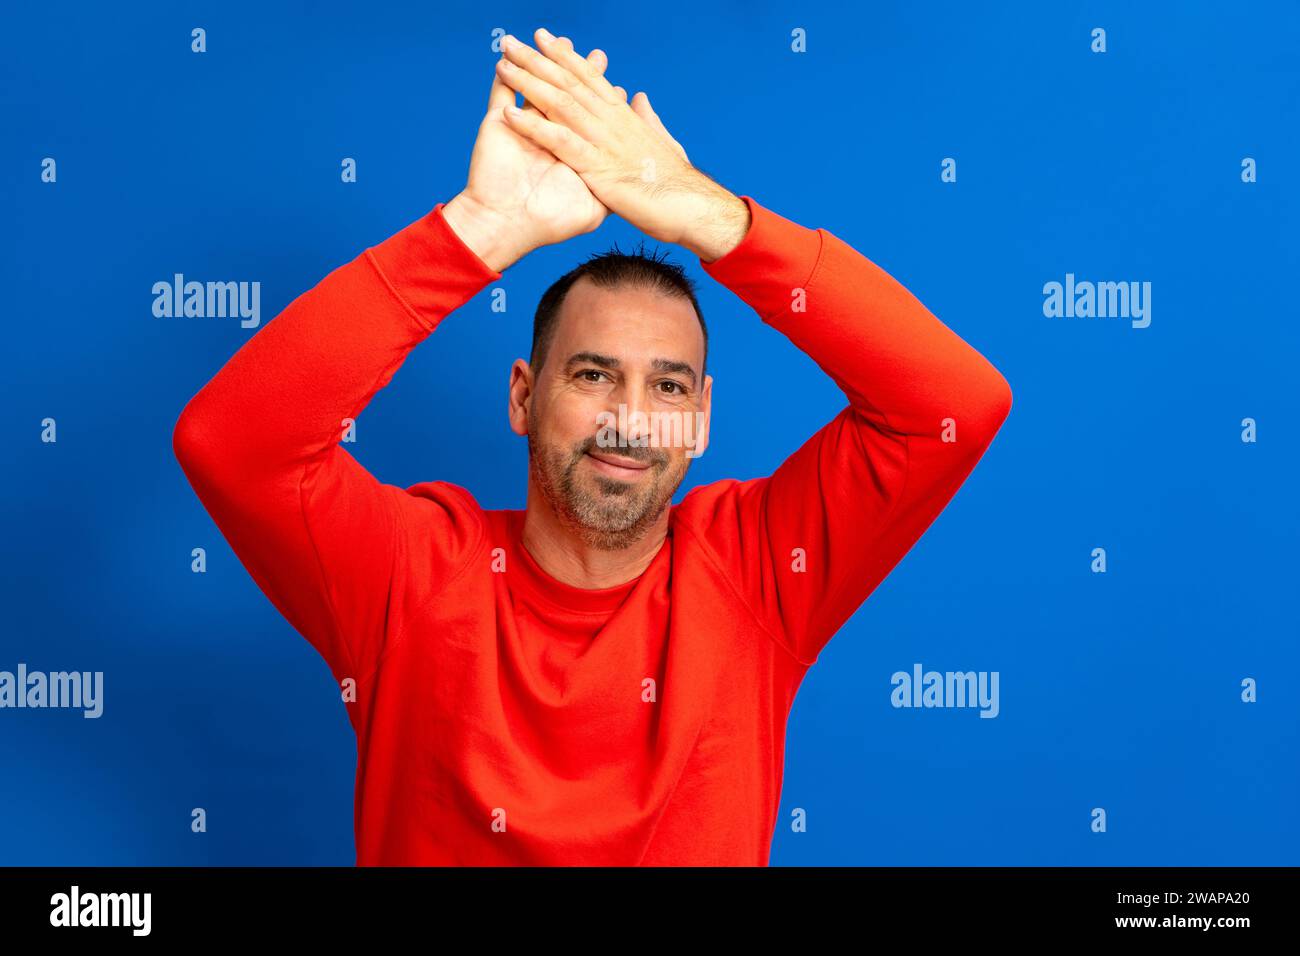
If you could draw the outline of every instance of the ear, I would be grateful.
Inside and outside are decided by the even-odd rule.
[[[534,382],[532,369],[525,359],[516,359],[511,368],[508,396],[508,416],[511,429],[520,436],[526,436],[528,432],[529,413],[534,392]]]
[[[689,450],[689,458],[697,458],[703,455],[708,445],[711,416],[711,393],[713,381],[712,376],[706,375],[701,397],[699,412],[697,418],[698,426],[695,438],[695,446]]]

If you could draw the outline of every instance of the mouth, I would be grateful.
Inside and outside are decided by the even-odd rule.
[[[650,463],[601,452],[588,451],[586,456],[597,470],[609,477],[626,481],[637,481],[650,470]]]

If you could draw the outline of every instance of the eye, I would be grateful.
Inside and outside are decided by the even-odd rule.
[[[659,382],[660,386],[668,386],[667,394],[671,394],[682,395],[686,394],[686,389],[681,383],[671,380],[666,380]]]
[[[605,372],[595,369],[584,369],[575,375],[584,381],[595,383],[599,381],[601,377],[606,377]],[[586,376],[597,376],[594,378],[589,378]]]

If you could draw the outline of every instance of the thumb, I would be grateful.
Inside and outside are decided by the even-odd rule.
[[[644,91],[640,91],[635,94],[630,104],[635,113],[639,116],[661,135],[681,156],[689,162],[686,152],[682,146],[670,134],[651,105],[648,95]]]

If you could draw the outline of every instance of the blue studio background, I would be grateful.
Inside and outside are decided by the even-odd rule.
[[[537,25],[608,51],[612,81],[643,90],[694,161],[729,187],[804,225],[826,227],[886,268],[1005,375],[1015,393],[1011,416],[965,487],[810,670],[793,710],[773,864],[1300,864],[1296,598],[1297,330],[1297,8],[1293,3],[1165,4],[526,4],[168,3],[9,6],[0,35],[5,289],[0,669],[104,671],[104,716],[88,721],[76,710],[0,710],[0,864],[352,864],[355,740],[328,668],[255,587],[203,510],[171,454],[171,430],[183,405],[252,333],[233,319],[155,319],[151,286],[172,277],[262,282],[262,325],[323,276],[460,190],[494,67],[493,28],[530,40]],[[508,363],[528,350],[533,305],[548,283],[590,253],[637,237],[612,216],[597,233],[536,252],[504,275],[511,311],[493,314],[486,290],[421,345],[361,418],[354,454],[383,480],[403,486],[438,477],[469,487],[486,508],[522,506],[527,452],[504,421]],[[713,443],[682,486],[768,473],[845,403],[815,365],[676,249],[700,283],[716,381]],[[1001,714],[891,708],[889,676],[918,662],[930,669],[999,671]],[[1152,282],[1151,324],[1043,316],[1043,283],[1078,279]],[[207,808],[208,833],[190,832],[192,807]],[[358,182],[341,183],[341,158],[357,158]],[[207,574],[190,572],[193,547],[208,549]],[[191,53],[192,28],[207,30],[207,53]],[[789,828],[793,808],[808,811],[807,833]],[[57,160],[57,183],[41,182],[43,158]],[[941,161],[957,159],[957,182],[941,182]],[[40,440],[44,418],[57,420],[57,444]],[[791,52],[793,29],[807,30],[807,53]],[[1258,702],[1241,701],[1243,679],[1258,681]],[[1243,158],[1257,160],[1258,182],[1242,182]],[[1093,27],[1106,29],[1106,53],[1091,52]],[[1107,810],[1107,832],[1091,831],[1094,807]],[[1097,547],[1107,549],[1107,573],[1090,570]],[[1258,441],[1242,441],[1244,418],[1258,422]]]

